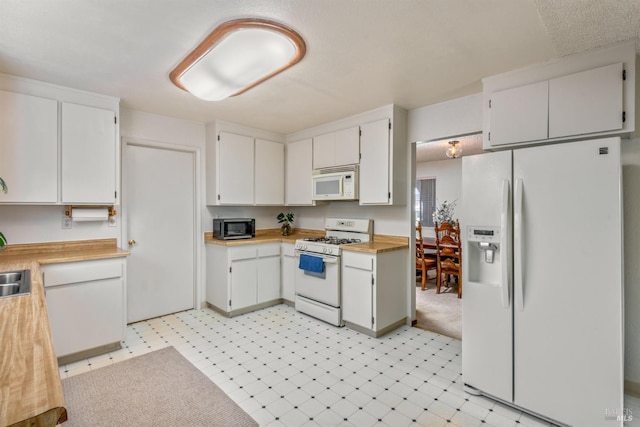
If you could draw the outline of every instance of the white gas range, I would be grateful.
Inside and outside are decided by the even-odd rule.
[[[325,236],[297,240],[295,244],[295,252],[298,263],[295,278],[296,297],[295,302],[296,310],[312,316],[337,326],[343,326],[341,311],[341,281],[340,266],[341,246],[371,241],[373,233],[373,220],[362,219],[325,218]]]

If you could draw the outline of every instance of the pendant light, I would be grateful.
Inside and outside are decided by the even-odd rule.
[[[259,19],[239,19],[225,22],[212,31],[170,74],[170,79],[175,85],[199,98],[210,101],[218,101],[244,92],[299,62],[306,54],[306,46],[301,36],[293,30],[275,22]]]
[[[455,158],[459,157],[462,153],[462,147],[458,145],[460,141],[456,140],[455,140],[447,142],[451,145],[450,146],[446,152],[446,156],[449,158]]]

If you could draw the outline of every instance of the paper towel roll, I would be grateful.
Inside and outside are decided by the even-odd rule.
[[[72,215],[72,220],[75,222],[103,221],[108,221],[108,208],[73,208]]]

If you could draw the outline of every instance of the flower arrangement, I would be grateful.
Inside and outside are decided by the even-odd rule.
[[[6,238],[2,232],[0,232],[0,249],[4,248],[6,246],[7,242]],[[7,193],[8,189],[6,184],[4,180],[0,177],[0,189],[1,189],[3,193]]]
[[[292,232],[292,228],[291,224],[294,220],[294,215],[292,212],[286,213],[280,212],[277,217],[278,223],[282,224],[281,227],[281,234],[288,237]]]
[[[449,202],[445,200],[444,202],[437,206],[432,216],[434,223],[443,224],[444,222],[448,222],[452,224],[455,224],[453,217],[455,209],[457,202],[456,200]]]

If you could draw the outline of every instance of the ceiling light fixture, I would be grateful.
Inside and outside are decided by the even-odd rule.
[[[447,142],[451,145],[450,146],[446,152],[446,156],[449,158],[455,158],[459,157],[462,153],[462,146],[457,147],[460,142],[461,141],[455,140]]]
[[[301,36],[293,30],[274,22],[260,19],[239,19],[226,22],[214,29],[170,74],[171,81],[180,88],[191,93],[197,97],[210,101],[216,101],[240,94],[299,62],[306,54],[306,46]]]

